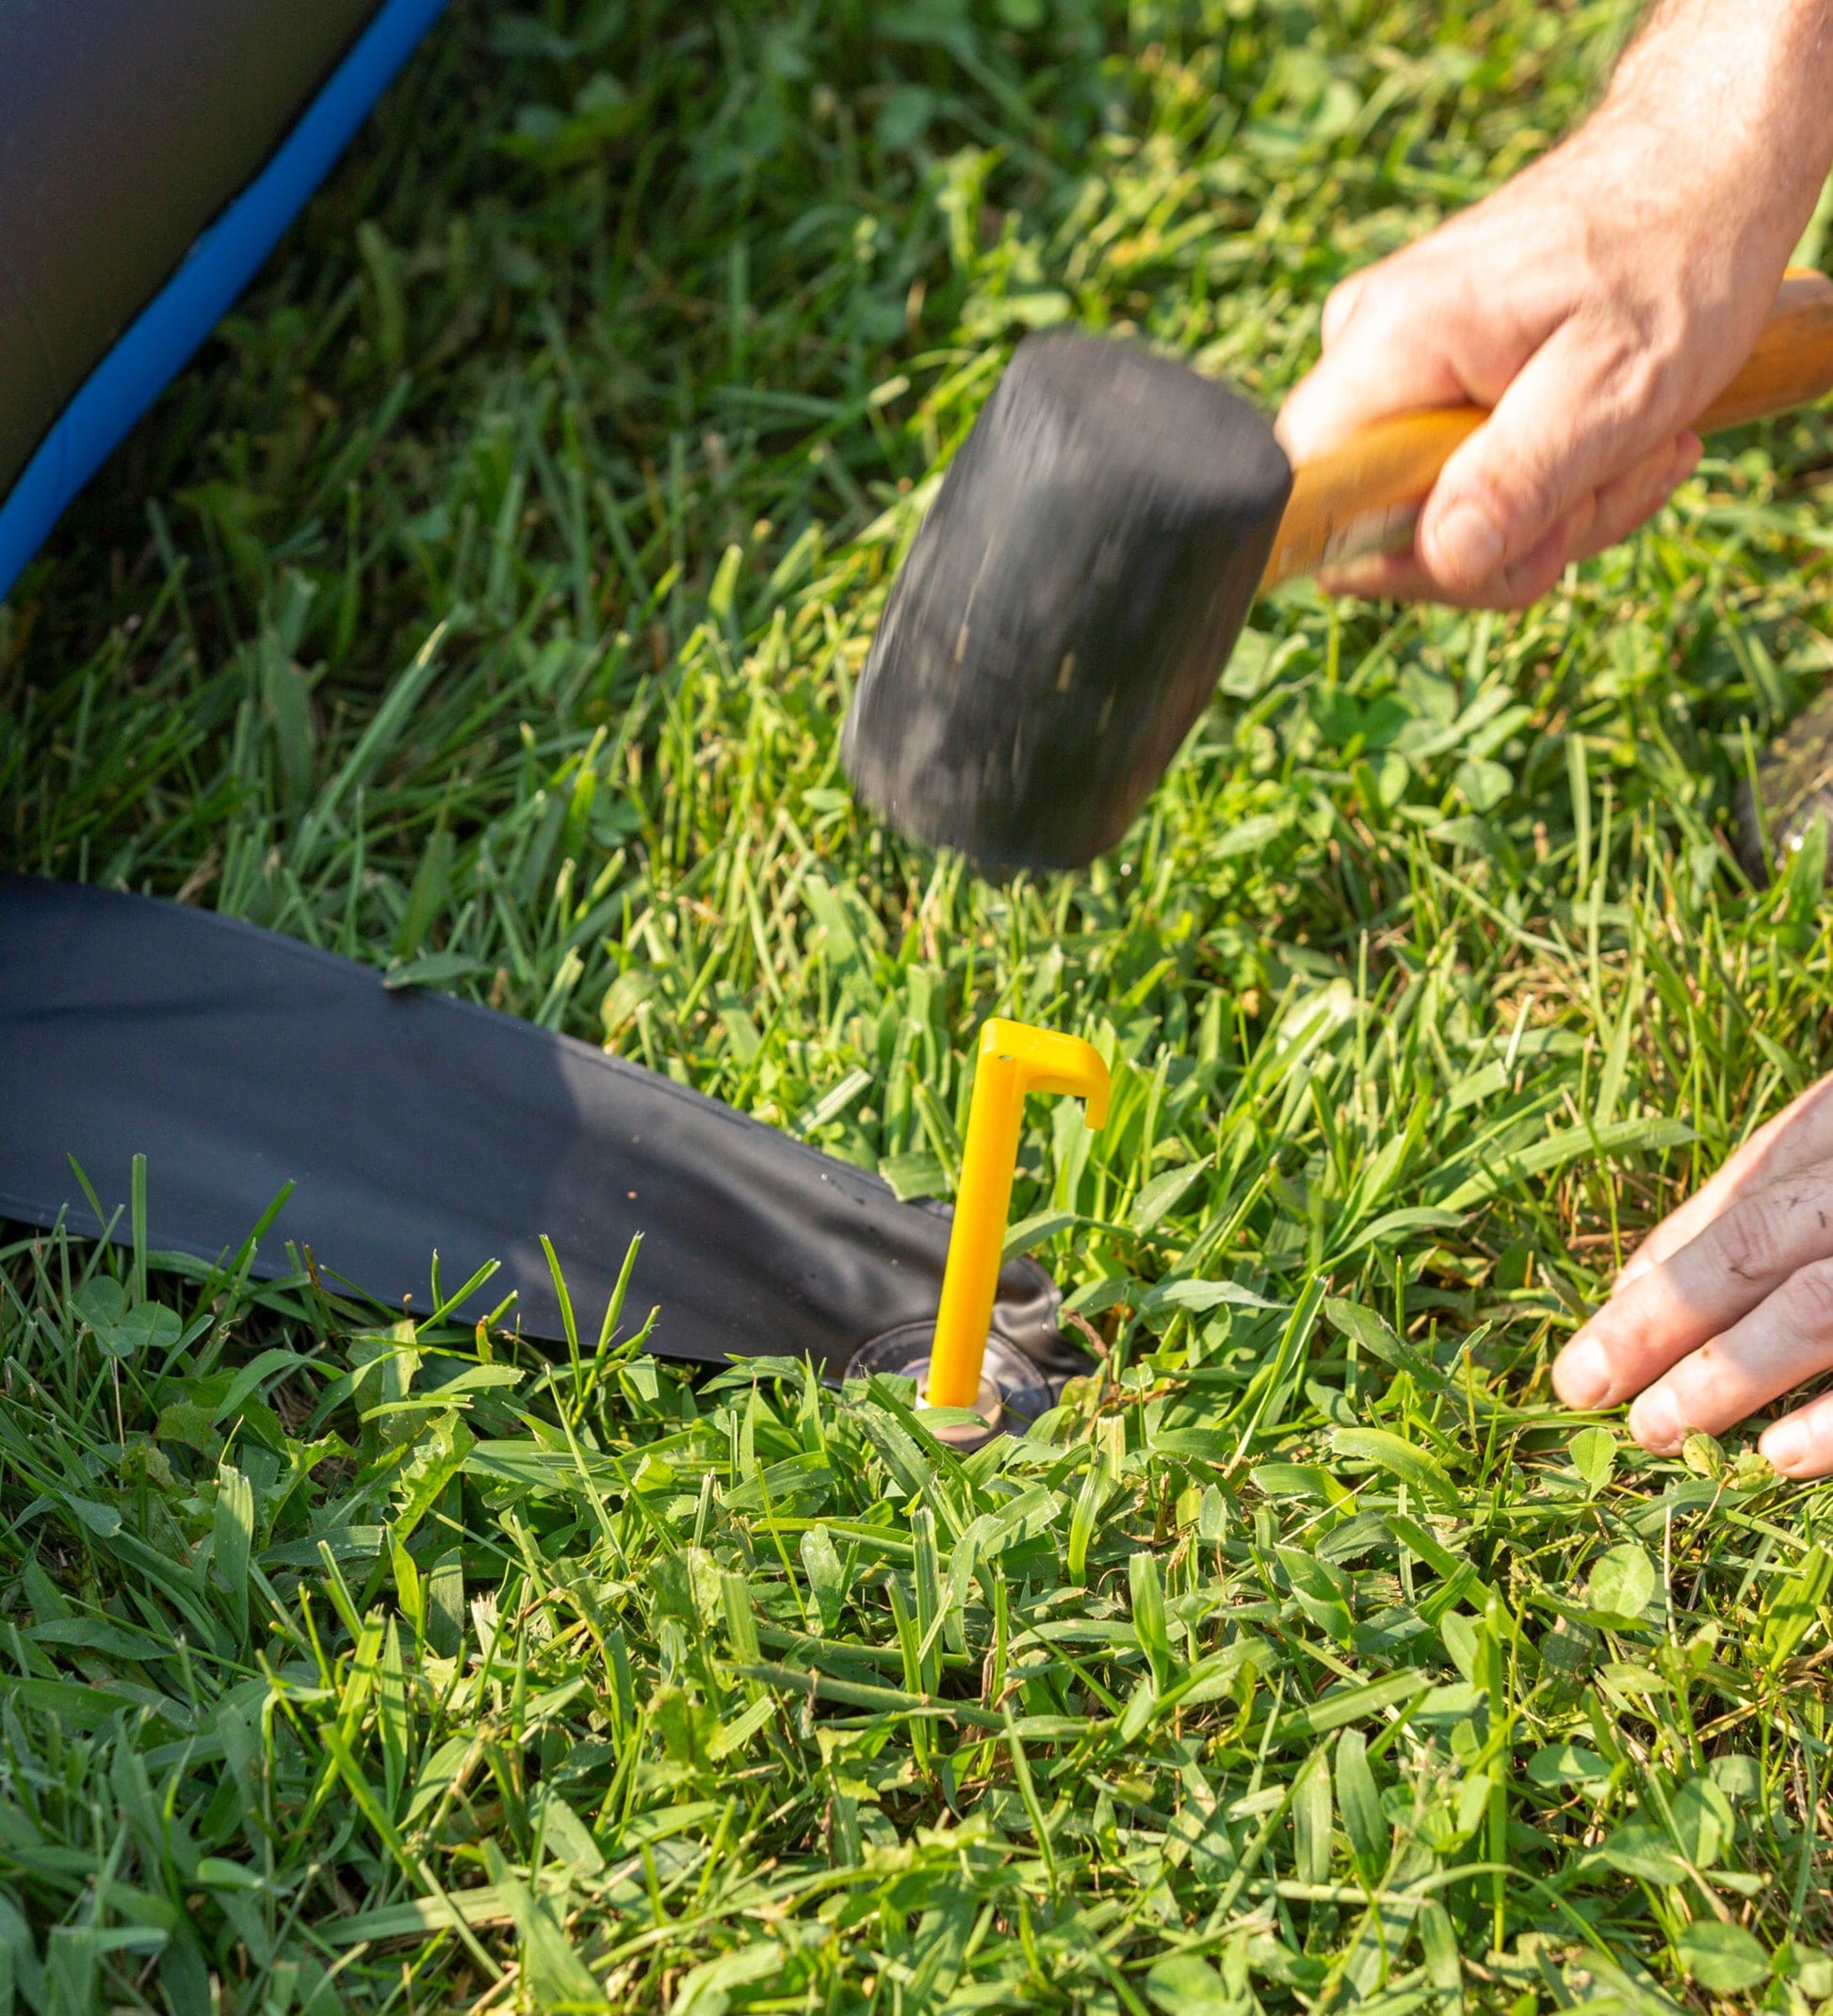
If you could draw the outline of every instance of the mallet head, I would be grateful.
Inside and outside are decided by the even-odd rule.
[[[1117,842],[1208,702],[1248,613],[1291,486],[1292,471],[1263,416],[1229,390],[1126,339],[1053,333],[1026,340],[958,453],[894,583],[844,730],[843,761],[861,797],[907,835],[958,849],[988,870],[1078,868]]]

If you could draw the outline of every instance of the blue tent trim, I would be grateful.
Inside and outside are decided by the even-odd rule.
[[[448,0],[386,0],[262,171],[199,236],[178,268],[88,377],[52,427],[0,507],[0,598],[4,598],[68,506],[209,334],[251,279],[446,5]]]

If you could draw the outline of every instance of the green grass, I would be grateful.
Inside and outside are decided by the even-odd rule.
[[[995,1011],[1087,1032],[1114,1065],[1113,1120],[1092,1137],[1072,1106],[1034,1110],[1016,1207],[1104,1354],[1037,1436],[958,1461],[891,1394],[835,1396],[784,1365],[694,1382],[621,1342],[577,1374],[508,1337],[376,1325],[297,1277],[268,1288],[48,1238],[6,1249],[0,1333],[0,2010],[631,2009],[1220,2011],[1814,2008],[1829,1994],[1828,1491],[1776,1482],[1741,1437],[1658,1462],[1551,1403],[1545,1366],[1630,1242],[1825,1058],[1833,964],[1815,861],[1753,893],[1724,844],[1737,776],[1828,665],[1824,429],[1808,420],[1725,444],[1658,525],[1516,622],[1333,606],[1304,587],[1263,606],[1215,707],[1117,858],[1063,882],[990,887],[863,821],[835,767],[837,722],[925,489],[1025,329],[1059,317],[1137,330],[1275,400],[1306,361],[1328,285],[1536,151],[1585,103],[1629,19],[1623,4],[1051,0],[461,5],[243,305],[106,472],[0,613],[0,864],[185,896],[612,1046],[921,1191],[952,1179],[974,1032]]]

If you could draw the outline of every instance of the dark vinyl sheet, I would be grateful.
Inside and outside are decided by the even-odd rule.
[[[259,169],[376,9],[377,0],[0,0],[0,494],[11,482],[63,403],[181,261],[194,239]]]
[[[898,1199],[880,1179],[596,1048],[446,997],[387,989],[375,970],[209,912],[92,887],[0,877],[0,1216],[98,1233],[69,1162],[75,1158],[107,1211],[127,1201],[133,1155],[148,1155],[150,1244],[212,1260],[237,1248],[286,1181],[298,1186],[263,1244],[257,1273],[284,1273],[286,1241],[381,1304],[429,1309],[430,1260],[436,1248],[447,1293],[487,1259],[502,1269],[462,1313],[475,1317],[515,1289],[523,1329],[546,1340],[562,1334],[539,1234],[553,1239],[581,1325],[594,1333],[632,1235],[644,1235],[628,1308],[660,1307],[654,1348],[674,1358],[805,1354],[832,1375],[874,1334],[934,1316],[946,1254],[947,1216]],[[1007,1265],[995,1325],[1047,1374],[1081,1369],[1056,1328],[1057,1289],[1034,1263]]]

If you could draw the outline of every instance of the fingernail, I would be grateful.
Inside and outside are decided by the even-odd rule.
[[[1428,536],[1431,555],[1442,572],[1468,585],[1479,585],[1495,573],[1503,559],[1506,544],[1503,532],[1487,512],[1473,503],[1459,501],[1435,519]]]
[[[1772,1425],[1760,1439],[1759,1451],[1778,1471],[1786,1473],[1804,1464],[1808,1458],[1810,1438],[1804,1424],[1797,1420],[1786,1419]]]
[[[1611,1392],[1612,1375],[1605,1348],[1596,1338],[1582,1332],[1569,1342],[1555,1361],[1551,1376],[1556,1393],[1566,1406],[1585,1411],[1605,1405]]]
[[[1670,1453],[1679,1447],[1685,1436],[1687,1425],[1675,1394],[1664,1386],[1656,1386],[1640,1396],[1630,1410],[1628,1423],[1631,1436],[1644,1448],[1658,1454]]]

